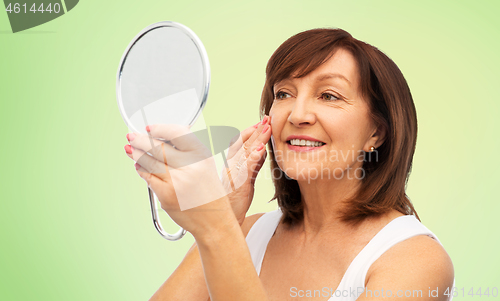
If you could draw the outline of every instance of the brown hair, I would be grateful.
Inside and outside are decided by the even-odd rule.
[[[402,73],[393,61],[377,48],[354,38],[347,32],[341,29],[329,29],[325,28],[305,31],[295,35],[284,42],[273,54],[267,64],[265,85],[262,94],[260,107],[261,115],[268,115],[274,100],[274,84],[293,75],[298,78],[305,76],[330,58],[340,48],[349,51],[354,57],[357,63],[360,81],[360,93],[367,100],[373,121],[385,130],[386,134],[383,144],[376,150],[378,158],[375,162],[369,158],[371,153],[366,153],[363,168],[365,172],[360,188],[355,196],[346,201],[341,212],[343,221],[355,225],[366,217],[379,215],[395,209],[404,214],[413,214],[420,219],[405,191],[415,149],[417,134],[417,123],[416,112],[410,90]],[[293,225],[303,219],[303,207],[300,190],[297,181],[284,176],[277,164],[272,145],[269,142],[271,166],[275,188],[275,195],[271,200],[276,199],[283,214],[282,219],[283,224]]]

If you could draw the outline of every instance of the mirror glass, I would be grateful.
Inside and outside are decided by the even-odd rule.
[[[146,133],[145,126],[151,124],[169,124],[192,125],[205,105],[209,83],[209,72],[208,59],[201,43],[196,36],[188,28],[173,22],[161,22],[152,25],[141,32],[132,42],[124,55],[118,77],[117,90],[120,111],[130,131],[135,132]]]

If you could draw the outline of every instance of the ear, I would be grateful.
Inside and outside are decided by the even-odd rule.
[[[378,125],[373,131],[366,144],[365,143],[364,151],[369,153],[372,146],[376,149],[382,145],[386,138],[387,132],[387,131],[386,127],[382,125]]]

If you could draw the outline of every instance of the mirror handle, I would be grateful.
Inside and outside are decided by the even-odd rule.
[[[186,230],[182,228],[178,229],[180,230],[174,234],[170,234],[164,231],[159,219],[158,214],[157,205],[155,200],[154,193],[151,188],[148,187],[148,191],[151,208],[152,217],[154,225],[156,229],[163,238],[170,241],[176,241],[180,239],[186,234]]]

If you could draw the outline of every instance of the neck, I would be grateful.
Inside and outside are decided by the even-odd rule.
[[[306,235],[316,236],[325,232],[332,233],[330,232],[345,231],[350,227],[341,221],[340,210],[346,206],[342,203],[354,195],[359,189],[361,182],[361,178],[351,176],[349,177],[345,176],[339,179],[323,179],[298,181],[302,197],[302,201],[304,205],[304,218],[299,227]]]

